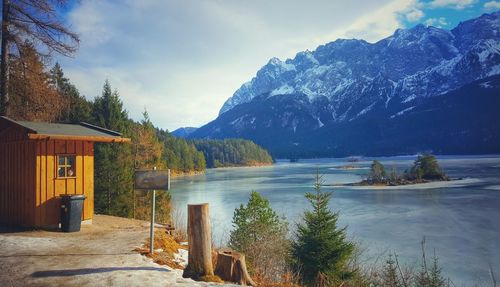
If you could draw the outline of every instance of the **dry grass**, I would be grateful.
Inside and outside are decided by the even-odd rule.
[[[152,258],[155,263],[168,266],[172,268],[179,269],[184,269],[184,267],[175,261],[175,257],[174,253],[177,253],[179,249],[187,249],[187,246],[180,245],[174,238],[172,235],[168,235],[163,229],[155,229],[155,236],[154,245],[155,249],[162,249],[162,252],[156,252],[152,254],[149,253],[149,240],[145,240],[147,241],[142,248],[136,248],[134,251],[138,252],[142,255]]]
[[[178,207],[172,206],[171,213],[171,218],[172,224],[175,228],[176,229],[172,232],[174,239],[178,242],[186,242],[188,241],[187,230],[186,221],[187,223],[186,217]]]
[[[207,282],[224,283],[224,282],[219,276],[215,275],[204,275],[206,276],[202,276],[198,279],[201,281]]]
[[[261,276],[259,274],[255,274],[251,277],[257,283],[259,287],[302,287],[300,286],[302,285],[298,284],[299,280],[297,276],[291,272],[287,272],[283,274],[279,281],[273,280],[269,280],[267,277]]]
[[[279,234],[269,234],[261,240],[251,243],[248,247],[245,253],[248,268],[250,273],[258,285],[273,286],[281,286],[280,283],[292,283],[290,282],[282,281],[287,278],[290,279],[292,278],[287,259],[289,255],[288,251],[290,242],[283,236]]]

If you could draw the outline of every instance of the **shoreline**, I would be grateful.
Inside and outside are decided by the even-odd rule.
[[[338,188],[342,188],[352,190],[387,190],[410,189],[429,189],[440,188],[461,187],[481,182],[481,180],[477,178],[461,178],[459,179],[453,179],[446,181],[434,181],[421,183],[417,183],[404,185],[391,186],[387,185],[353,185],[353,183],[343,184],[328,184],[322,185],[326,187]]]
[[[239,168],[245,168],[260,167],[264,167],[271,166],[275,163],[259,163],[257,164],[239,165],[231,165],[216,167],[206,168],[209,169],[222,169]]]
[[[500,153],[489,153],[485,154],[433,154],[438,158],[447,158],[460,157],[461,160],[470,158],[479,159],[500,158]],[[411,158],[416,157],[420,154],[418,153],[414,154],[410,154],[388,155],[379,156],[373,155],[368,155],[362,156],[361,161],[368,161],[372,159],[378,159],[403,158]],[[335,160],[348,159],[350,156],[339,156],[341,157],[329,156],[324,157],[309,157],[299,158],[299,164],[301,161],[318,160],[329,160],[333,159]],[[285,162],[290,160],[287,158],[276,158],[275,160],[278,162]]]
[[[207,170],[218,169],[222,169],[243,168],[264,167],[272,166],[275,163],[258,163],[260,164],[242,165],[234,165],[228,166],[216,167],[206,168],[205,170],[201,171],[180,172],[178,171],[171,171],[171,177],[174,178],[193,176],[205,174]]]
[[[186,172],[172,171],[171,169],[171,178],[177,178],[189,176],[192,176],[204,174],[206,170],[204,171],[194,171]]]

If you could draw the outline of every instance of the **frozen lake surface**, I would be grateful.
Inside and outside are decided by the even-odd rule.
[[[363,256],[371,262],[391,252],[397,252],[400,261],[420,267],[421,250],[420,243],[425,235],[428,258],[435,251],[443,267],[444,275],[451,278],[456,286],[490,285],[488,264],[492,265],[497,281],[500,277],[500,156],[439,156],[439,162],[448,175],[454,178],[466,178],[462,181],[416,187],[361,189],[324,187],[323,191],[335,191],[330,208],[340,212],[340,224],[349,226],[347,230],[350,237],[361,244],[365,250]],[[215,243],[221,245],[227,240],[234,209],[247,201],[251,190],[257,191],[270,200],[272,207],[289,221],[291,229],[310,205],[304,197],[305,192],[312,191],[314,173],[318,170],[322,174],[326,184],[346,183],[359,181],[369,170],[371,159],[366,157],[362,162],[351,163],[344,159],[326,159],[302,160],[296,164],[282,160],[270,167],[210,169],[206,174],[175,179],[172,183],[172,194],[174,205],[180,208],[180,212],[185,214],[186,204],[209,202]],[[410,167],[415,156],[378,158],[388,169],[395,168],[401,171]],[[338,169],[344,165],[356,165],[357,169]]]

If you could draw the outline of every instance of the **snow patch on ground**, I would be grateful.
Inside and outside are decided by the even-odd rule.
[[[22,232],[0,233],[0,278],[1,286],[170,286],[174,287],[239,286],[231,284],[222,284],[199,282],[186,278],[182,278],[183,270],[175,269],[154,263],[150,258],[141,255],[133,250],[143,244],[149,236],[149,224],[143,221],[100,215],[95,215],[92,224],[82,225],[81,232],[67,233],[39,230]],[[179,259],[187,260],[187,251],[179,251]]]
[[[178,249],[178,253],[175,253],[174,256],[175,262],[184,267],[186,267],[188,263],[188,251],[184,249]]]

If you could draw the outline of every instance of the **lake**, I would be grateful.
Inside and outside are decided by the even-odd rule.
[[[455,178],[473,178],[465,181],[464,186],[416,189],[403,186],[396,190],[379,189],[361,190],[339,187],[324,187],[323,191],[335,191],[329,207],[340,212],[340,226],[346,226],[350,238],[360,243],[364,250],[363,256],[369,263],[384,261],[388,253],[396,252],[400,261],[420,267],[421,258],[421,241],[425,236],[427,257],[431,258],[435,251],[443,268],[443,274],[454,282],[456,286],[470,286],[474,284],[490,286],[489,263],[493,268],[496,279],[500,281],[500,156],[438,156],[439,163],[449,176]],[[318,169],[326,184],[357,182],[367,173],[372,159],[364,158],[361,162],[351,163],[344,159],[324,159],[302,160],[296,164],[281,160],[269,167],[208,169],[207,174],[177,178],[172,181],[172,197],[179,218],[185,220],[186,204],[209,202],[215,244],[222,245],[227,241],[234,209],[247,201],[251,191],[255,190],[268,199],[275,210],[289,221],[291,229],[310,205],[303,195],[309,191],[313,191],[314,175]],[[377,158],[389,169],[394,168],[402,171],[412,166],[415,156]],[[338,166],[355,164],[359,169],[342,170]]]

